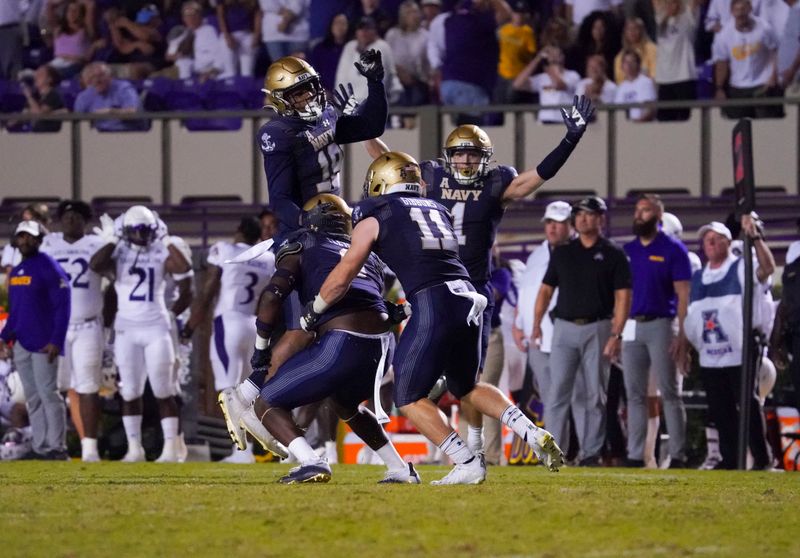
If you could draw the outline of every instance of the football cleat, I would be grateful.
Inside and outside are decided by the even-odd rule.
[[[100,462],[101,459],[98,452],[87,452],[82,454],[81,461],[85,463],[96,462]]]
[[[235,388],[226,388],[218,395],[218,402],[223,414],[228,432],[232,440],[240,451],[247,448],[246,438],[244,429],[240,425],[241,417],[247,410],[250,407]]]
[[[177,440],[178,446],[178,463],[184,463],[188,458],[188,448],[185,442],[184,432],[181,432],[178,436]]]
[[[332,473],[329,465],[323,460],[300,466],[291,470],[288,474],[277,481],[282,484],[319,483],[327,483],[331,478]]]
[[[179,463],[179,446],[177,438],[173,438],[164,440],[162,452],[160,456],[156,460],[157,463]]]
[[[122,462],[129,463],[142,462],[146,461],[146,458],[144,450],[141,444],[139,443],[132,444],[129,442],[128,450],[122,460]]]
[[[397,471],[388,471],[383,479],[377,482],[380,484],[421,484],[421,479],[413,464],[407,462],[408,468]]]
[[[288,457],[289,453],[285,446],[275,439],[263,425],[255,413],[252,404],[241,416],[238,424],[243,430],[251,435],[265,450],[278,457],[284,459]]]
[[[467,463],[455,465],[453,469],[442,479],[430,482],[432,485],[475,484],[480,484],[484,482],[486,477],[487,471],[483,454],[479,454]]]
[[[234,449],[230,455],[224,459],[220,460],[221,463],[236,464],[252,464],[256,463],[255,458],[251,452],[247,451],[241,451]]]
[[[551,434],[543,429],[539,429],[535,437],[534,443],[532,447],[537,457],[545,466],[550,472],[558,472],[560,467],[564,465],[564,456],[562,451]]]

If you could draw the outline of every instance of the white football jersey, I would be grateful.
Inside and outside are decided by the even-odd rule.
[[[89,263],[93,255],[104,246],[104,242],[97,236],[93,234],[85,235],[74,243],[70,243],[64,240],[63,233],[49,233],[44,237],[41,247],[41,251],[49,255],[59,263],[66,273],[69,279],[71,287],[71,305],[70,322],[76,323],[100,316],[103,306],[103,298],[101,285],[102,277],[89,268]]]
[[[268,284],[275,270],[275,261],[274,254],[268,251],[257,258],[245,263],[226,264],[225,261],[233,258],[252,246],[242,243],[235,243],[224,241],[217,243],[211,247],[207,260],[209,264],[222,268],[220,293],[215,307],[214,317],[218,316],[227,311],[232,310],[249,315],[255,315],[257,303],[262,291]]]
[[[168,328],[170,323],[168,310],[165,301],[165,263],[170,253],[161,241],[155,241],[146,247],[140,247],[121,241],[115,249],[113,256],[116,263],[116,275],[115,286],[118,302],[118,308],[115,326],[119,330],[125,327],[161,324]]]

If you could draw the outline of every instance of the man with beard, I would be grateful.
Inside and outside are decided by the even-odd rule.
[[[648,417],[648,377],[651,372],[661,393],[669,438],[670,468],[685,467],[686,414],[681,396],[681,383],[675,367],[687,371],[685,347],[684,322],[688,305],[691,267],[686,246],[659,230],[658,225],[665,209],[659,195],[645,194],[639,198],[635,207],[633,226],[634,239],[622,246],[630,261],[633,289],[631,310],[623,334],[622,358],[624,378],[628,404],[627,465],[635,467],[643,467]],[[677,333],[673,329],[673,321],[677,314]]]

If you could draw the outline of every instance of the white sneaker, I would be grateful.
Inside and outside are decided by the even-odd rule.
[[[480,484],[485,481],[487,471],[483,454],[478,454],[469,463],[455,465],[453,469],[442,479],[430,482],[433,485],[473,484]]]
[[[242,430],[248,433],[267,451],[278,457],[283,459],[287,458],[289,454],[287,448],[273,437],[255,414],[254,408],[251,404],[241,415],[238,423]]]
[[[421,484],[421,479],[413,464],[409,462],[406,468],[396,471],[388,471],[383,479],[377,483],[381,484]]]
[[[562,451],[551,434],[547,431],[543,429],[539,429],[535,436],[534,444],[531,446],[538,459],[542,462],[549,471],[554,472],[558,472],[559,468],[564,465],[564,456]]]
[[[156,460],[157,463],[175,463],[179,462],[178,447],[178,443],[177,438],[164,440],[162,452],[160,456]]]
[[[223,414],[229,434],[239,450],[243,450],[247,448],[246,438],[244,429],[240,425],[240,421],[243,414],[251,407],[241,396],[235,388],[226,388],[218,395],[218,402]]]
[[[253,464],[256,462],[255,458],[251,452],[246,450],[241,451],[234,449],[231,454],[227,457],[221,460],[222,463],[237,464]]]
[[[188,448],[185,442],[184,433],[179,433],[177,440],[178,449],[177,447],[178,458],[178,462],[183,463],[187,461],[188,455]]]
[[[133,443],[133,444],[129,442],[128,446],[128,450],[124,457],[123,456],[122,462],[130,463],[141,462],[147,461],[144,450],[140,443]]]

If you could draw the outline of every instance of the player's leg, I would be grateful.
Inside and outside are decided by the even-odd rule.
[[[97,320],[77,330],[72,345],[71,358],[73,385],[80,402],[80,415],[84,433],[81,439],[82,453],[82,460],[91,462],[100,460],[97,446],[98,428],[101,411],[100,399],[98,393],[101,381],[102,355],[104,347],[104,340],[102,326]]]
[[[481,381],[497,387],[500,382],[506,356],[502,333],[498,326],[491,334],[487,353],[487,357],[481,377]],[[484,438],[485,456],[487,464],[499,465],[502,447],[501,432],[501,424],[496,417],[487,416],[484,420]]]
[[[66,395],[70,417],[75,427],[80,439],[84,438],[83,422],[80,413],[80,401],[78,393],[73,389],[74,383],[74,369],[72,365],[72,346],[76,332],[74,328],[68,327],[67,334],[64,344],[64,355],[58,357],[57,374],[57,384],[59,392]]]
[[[122,407],[123,423],[128,445],[128,450],[122,461],[127,462],[140,462],[146,460],[142,443],[141,430],[143,410],[142,399],[147,378],[144,366],[144,347],[139,343],[134,330],[128,329],[115,331],[114,358],[120,375],[120,394],[123,400]]]
[[[642,337],[642,323],[637,324],[636,339],[624,341],[622,345],[622,366],[627,403],[627,424],[628,428],[627,447],[627,465],[645,467],[645,443],[648,419],[647,397],[651,363],[650,355],[646,341]]]
[[[157,401],[163,437],[163,449],[156,462],[179,462],[179,410],[174,373],[175,354],[174,346],[167,327],[148,327],[147,343],[144,347],[144,363],[153,393]]]

